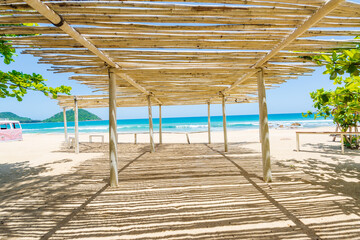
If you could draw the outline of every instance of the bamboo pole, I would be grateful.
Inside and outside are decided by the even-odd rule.
[[[155,152],[155,148],[153,136],[153,124],[152,117],[151,100],[151,96],[149,95],[147,96],[148,106],[149,122],[149,128],[150,144],[150,152]]]
[[[297,152],[301,151],[300,150],[300,142],[299,135],[300,135],[297,131],[296,134],[296,142]]]
[[[228,152],[228,145],[227,134],[226,117],[225,100],[225,96],[226,95],[222,94],[222,106],[223,120],[223,124],[224,140],[224,151],[227,152]]]
[[[109,67],[108,71],[109,81],[109,146],[110,168],[110,178],[109,182],[110,186],[114,187],[118,186],[118,170],[117,163],[118,159],[117,152],[117,130],[116,107],[116,76],[113,72]]]
[[[162,144],[162,112],[161,105],[159,105],[159,143]]]
[[[66,109],[66,107],[63,107],[63,111],[64,125],[65,142],[67,145],[68,143],[68,137],[67,124]]]
[[[190,144],[190,141],[188,133],[185,133],[188,144]]]
[[[341,153],[344,154],[345,153],[344,146],[344,136],[341,132],[340,136],[341,138]]]
[[[272,182],[271,167],[270,150],[269,135],[268,118],[266,98],[265,87],[264,76],[264,72],[261,68],[257,75],[257,80],[259,95],[262,98],[259,98],[259,104],[261,120],[260,122],[261,130],[261,140],[262,152],[263,174],[263,180],[266,182]]]
[[[335,131],[336,133],[338,131],[339,127],[339,125],[337,125]],[[335,134],[332,141],[335,141],[337,136],[336,134]]]
[[[262,112],[263,114],[262,109],[260,103],[260,99],[264,99],[263,92],[262,90],[261,92],[259,87],[256,89],[258,90],[258,94],[259,108],[259,142],[262,143],[262,125],[263,127],[262,118],[263,120]]]
[[[358,127],[356,123],[355,128],[355,132],[358,133]],[[359,142],[359,137],[357,137],[356,143],[358,146]],[[356,114],[357,116],[357,113]]]
[[[211,144],[211,126],[210,111],[210,100],[208,103],[208,144]]]
[[[74,110],[74,114],[75,130],[75,153],[78,154],[79,154],[79,135],[78,118],[78,100],[76,96],[74,98],[74,106],[75,104]]]

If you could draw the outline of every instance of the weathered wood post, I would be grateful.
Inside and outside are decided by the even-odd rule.
[[[344,146],[344,136],[341,132],[340,136],[341,138],[341,151],[343,155],[345,153]]]
[[[74,96],[74,114],[75,130],[75,153],[78,154],[79,154],[79,135],[78,118],[78,101],[77,96]]]
[[[259,68],[257,75],[258,94],[259,100],[259,113],[260,119],[259,124],[261,129],[260,133],[261,133],[262,158],[263,168],[263,180],[266,182],[272,182],[271,167],[270,150],[269,135],[268,118],[266,98],[265,87],[264,77],[264,73],[263,68]]]
[[[162,111],[161,107],[162,107],[161,103],[159,106],[159,143],[162,144],[162,114],[161,110]]]
[[[299,134],[300,133],[296,132],[296,142],[297,152],[301,151],[300,150],[300,143]]]
[[[64,125],[65,142],[67,145],[68,143],[68,139],[67,124],[66,109],[66,107],[63,107],[63,111]]]
[[[211,126],[210,111],[210,100],[208,103],[208,144],[211,144]]]
[[[262,121],[262,115],[261,115],[262,113],[260,103],[259,105],[259,141],[261,144],[262,140],[262,136],[261,138],[262,134],[261,132],[262,130],[262,124],[263,126]],[[258,92],[258,99],[263,98],[259,95],[260,93]]]
[[[226,117],[225,100],[225,96],[222,92],[221,94],[222,98],[222,106],[223,120],[223,124],[224,140],[224,151],[227,152],[228,152],[228,145],[227,134]]]
[[[113,72],[111,68],[108,69],[109,83],[109,146],[110,168],[110,178],[109,183],[111,187],[115,187],[118,186],[118,168],[117,163],[118,159],[117,152],[117,132],[116,103],[116,76]]]
[[[155,152],[155,148],[153,136],[153,124],[152,117],[151,100],[151,96],[149,95],[147,96],[148,106],[149,122],[149,128],[150,144],[150,152]]]
[[[260,99],[264,99],[263,92],[259,90],[259,86],[258,88],[259,110],[259,142],[262,143],[262,127],[263,125],[262,120],[263,118],[262,113],[263,115],[262,109],[262,105],[260,103]]]

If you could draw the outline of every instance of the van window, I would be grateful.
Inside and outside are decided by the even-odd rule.
[[[2,130],[6,130],[7,128],[7,124],[0,124],[0,129]]]
[[[12,123],[13,127],[13,129],[20,129],[20,124],[18,123]]]

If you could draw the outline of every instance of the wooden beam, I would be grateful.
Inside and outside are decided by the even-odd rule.
[[[110,57],[100,50],[87,39],[76,30],[72,27],[63,19],[61,15],[58,14],[51,9],[45,4],[38,0],[24,0],[27,4],[36,10],[45,17],[53,24],[58,27],[74,39],[101,59],[108,65],[113,68],[121,68],[121,66],[112,60]],[[127,78],[123,78],[139,90],[139,87],[143,88],[138,84],[132,81],[128,81]]]
[[[162,144],[162,105],[159,105],[159,143]]]
[[[108,71],[109,77],[109,146],[110,168],[110,178],[109,183],[111,187],[117,187],[118,185],[118,170],[117,163],[118,159],[117,152],[117,129],[116,106],[116,76],[110,67]]]
[[[257,61],[252,67],[252,71],[250,71],[235,82],[229,87],[223,90],[223,93],[226,93],[232,90],[239,85],[251,77],[256,73],[256,68],[260,67],[287,46],[306,31],[317,23],[329,13],[346,0],[330,0],[321,7],[310,17],[299,27],[292,32],[289,36],[284,39],[277,45],[268,53]]]
[[[72,27],[58,14],[51,9],[45,4],[43,3],[39,0],[25,0],[26,3],[30,6],[36,10],[46,18],[53,24],[61,29],[75,40],[81,44],[92,52],[97,56],[100,58],[110,66],[112,67],[119,68],[120,66],[115,63],[110,57],[105,54],[90,42],[77,31]]]
[[[74,114],[75,130],[75,153],[78,154],[79,154],[79,135],[78,118],[78,101],[76,95],[74,98]]]
[[[151,96],[149,95],[147,96],[148,106],[149,122],[149,129],[150,145],[150,153],[155,152],[155,148],[153,136],[153,124],[152,115],[151,100]]]
[[[67,146],[68,144],[68,137],[67,124],[66,109],[66,107],[63,107],[63,114],[64,122],[64,126],[65,142]]]
[[[272,182],[271,167],[270,150],[269,135],[268,118],[266,98],[265,87],[264,76],[264,72],[262,68],[258,73],[257,78],[259,100],[260,118],[261,118],[259,124],[261,128],[261,144],[262,154],[263,176],[263,180],[266,182]]]
[[[210,100],[208,103],[208,144],[211,144],[211,126],[210,111]]]
[[[224,151],[227,152],[228,152],[228,143],[227,134],[226,117],[225,100],[225,96],[226,95],[222,94],[222,106],[223,120],[223,124],[224,140]]]

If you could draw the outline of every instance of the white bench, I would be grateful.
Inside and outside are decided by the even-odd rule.
[[[89,142],[92,143],[93,141],[92,142],[93,138],[101,138],[101,142],[104,143],[104,136],[102,135],[89,135]]]
[[[189,134],[198,133],[206,133],[206,131],[201,131],[203,132],[162,132],[163,136],[165,134],[185,134],[187,143],[190,144],[190,139]],[[140,134],[150,134],[147,132],[136,132],[138,133],[133,133],[134,135],[134,144],[137,144],[137,135]],[[119,135],[124,134],[133,134],[131,133],[117,133],[118,141],[119,144]]]

